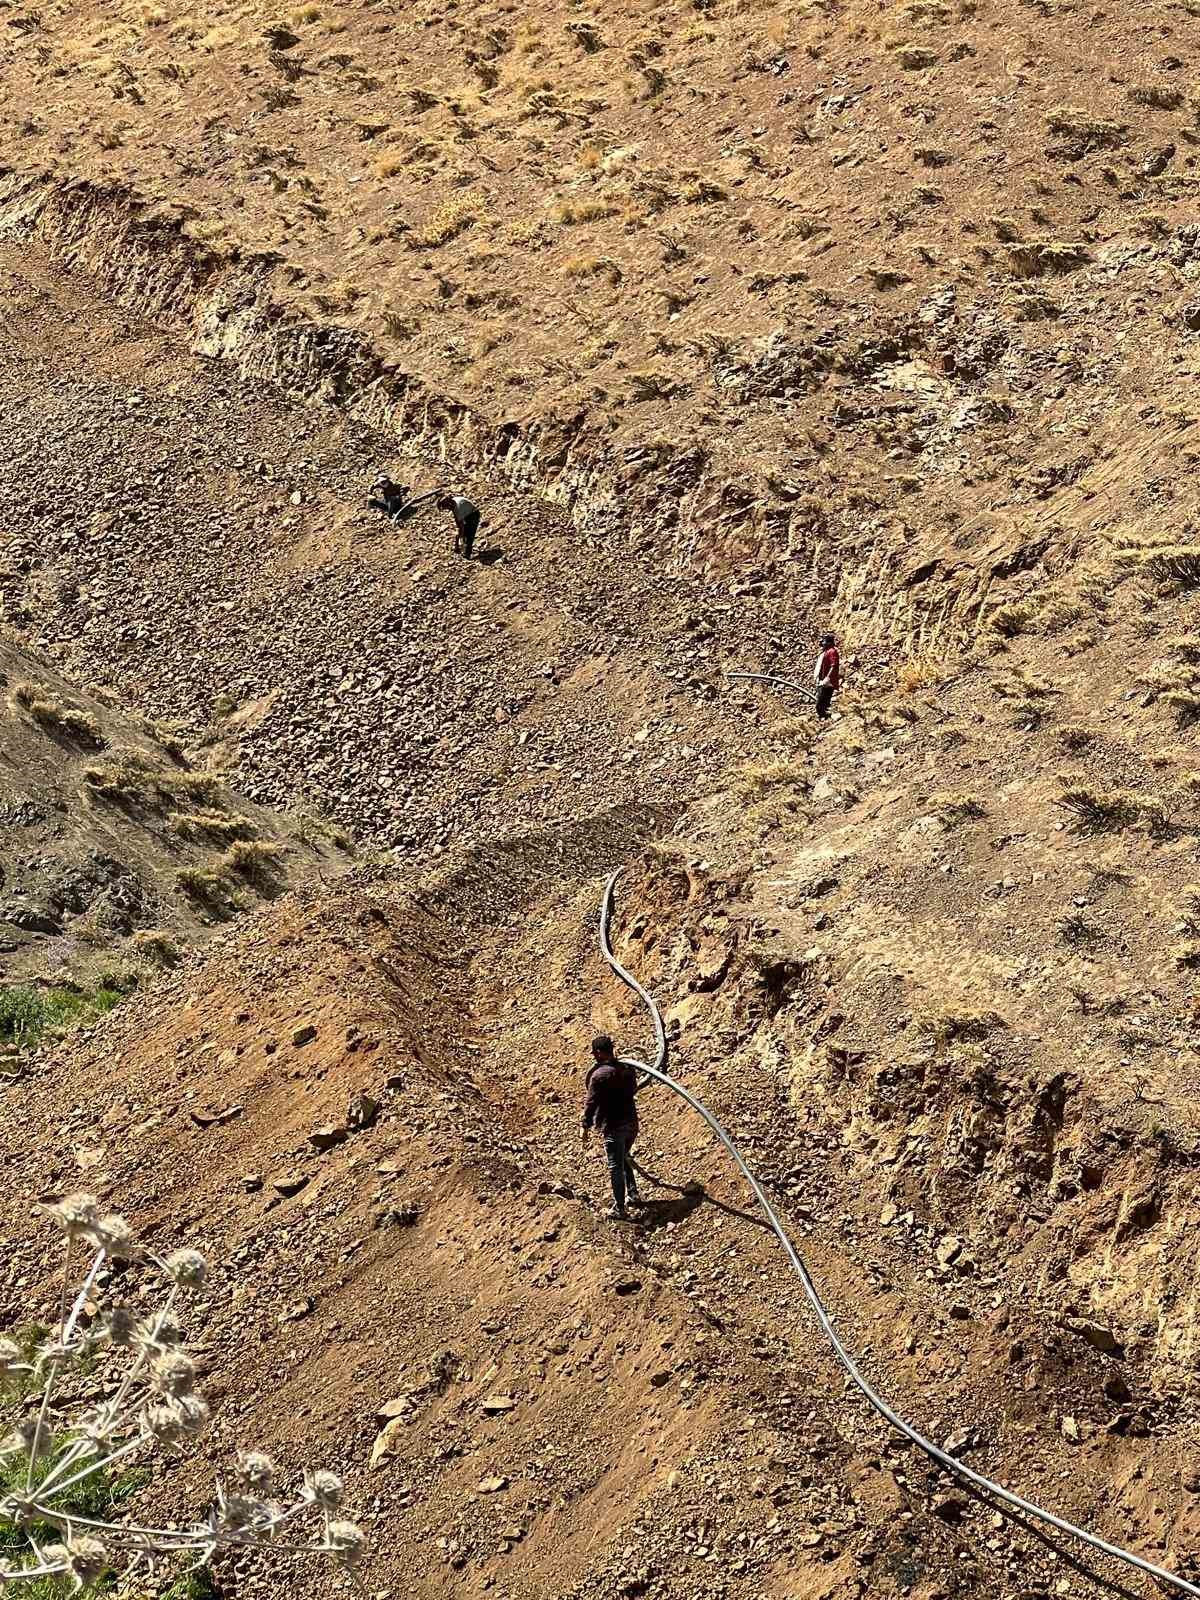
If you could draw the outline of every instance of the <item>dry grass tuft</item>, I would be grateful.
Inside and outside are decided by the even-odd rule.
[[[968,821],[981,819],[987,815],[986,806],[975,796],[963,793],[943,792],[931,795],[928,802],[928,813],[936,818],[948,829],[958,826]]]
[[[769,762],[752,762],[745,765],[734,775],[733,792],[743,799],[760,800],[776,791],[802,789],[807,791],[809,783],[805,769],[793,761],[781,759]]]
[[[426,220],[423,226],[407,237],[412,248],[431,249],[440,247],[453,240],[472,227],[487,219],[486,203],[479,194],[464,194],[446,199]]]
[[[107,742],[98,722],[91,714],[65,706],[52,696],[41,692],[33,685],[23,681],[14,687],[13,700],[38,726],[51,733],[98,750],[104,748]]]
[[[933,687],[941,682],[943,675],[941,663],[928,660],[905,662],[896,668],[897,686],[902,694],[911,695],[922,689]]]
[[[142,930],[130,936],[129,947],[135,955],[156,965],[169,969],[178,965],[182,957],[177,944],[168,934],[159,930]]]
[[[217,810],[201,810],[194,812],[177,814],[171,821],[172,830],[181,838],[195,842],[208,842],[224,846],[234,842],[253,839],[258,830],[250,818]]]
[[[240,841],[233,844],[222,859],[221,866],[225,872],[261,887],[272,886],[276,880],[285,851],[282,846],[262,841]]]
[[[1054,803],[1072,814],[1080,828],[1086,831],[1103,831],[1123,829],[1135,825],[1142,817],[1146,809],[1144,803],[1137,794],[1123,790],[1106,791],[1092,787],[1085,779],[1063,778],[1061,792]]]

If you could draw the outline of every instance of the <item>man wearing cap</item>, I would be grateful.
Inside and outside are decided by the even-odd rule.
[[[370,507],[379,511],[390,519],[395,519],[406,504],[409,491],[407,486],[396,483],[386,475],[380,475],[372,486],[372,497],[367,501]]]

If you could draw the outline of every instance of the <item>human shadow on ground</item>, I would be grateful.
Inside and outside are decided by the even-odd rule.
[[[737,1209],[713,1198],[698,1181],[694,1180],[683,1186],[670,1183],[649,1172],[635,1161],[630,1161],[638,1177],[678,1198],[643,1198],[643,1208],[640,1221],[649,1231],[685,1219],[704,1203],[732,1217],[769,1230],[769,1224],[760,1216]]]

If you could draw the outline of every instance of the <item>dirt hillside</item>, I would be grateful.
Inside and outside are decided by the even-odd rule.
[[[724,1118],[780,1206],[848,1342],[887,1396],[946,1449],[1108,1538],[1200,1580],[1195,1251],[1200,933],[1200,553],[1197,499],[1194,25],[1187,5],[1086,13],[1064,4],[661,4],[599,10],[241,4],[190,12],[10,4],[0,54],[0,349],[4,903],[16,976],[47,977],[65,939],[164,926],[187,955],[89,1031],[33,1054],[0,1086],[1,1328],[49,1309],[50,1241],[32,1203],[87,1186],[155,1240],[203,1246],[216,1270],[196,1331],[215,1429],[144,1494],[167,1514],[190,1515],[239,1444],[338,1467],[371,1537],[371,1595],[776,1600],[1093,1600],[1146,1588],[966,1496],[849,1397],[774,1246],[705,1130],[665,1093],[642,1100],[649,1209],[627,1229],[605,1222],[602,1159],[578,1148],[581,1076],[593,1032],[641,1049],[647,1022],[597,957],[595,921],[605,877],[620,867],[619,950],[664,1005],[674,1070]],[[381,466],[419,488],[461,488],[485,510],[479,561],[456,558],[442,513],[390,526],[364,505]],[[834,626],[847,677],[828,724],[791,692],[730,686],[731,667],[810,677],[814,636]],[[326,1596],[329,1575],[243,1562],[217,1569],[228,1596]],[[251,893],[225,856],[241,843],[288,869]]]
[[[79,689],[32,654],[0,638],[0,801],[5,845],[0,875],[0,970],[8,980],[52,975],[72,983],[124,978],[177,962],[184,947],[204,942],[213,929],[314,874],[333,882],[349,865],[348,842],[313,818],[276,816],[233,792],[222,774],[189,763],[178,740],[167,730]]]

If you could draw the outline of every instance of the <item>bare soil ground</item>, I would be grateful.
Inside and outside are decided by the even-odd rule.
[[[622,864],[620,948],[667,1009],[675,1069],[723,1114],[796,1230],[845,1335],[885,1392],[931,1434],[1028,1495],[1196,1578],[1196,1071],[1200,953],[1195,347],[1197,129],[1189,6],[1085,13],[1066,5],[633,6],[618,14],[358,5],[106,13],[77,1],[6,13],[0,399],[11,463],[0,479],[0,598],[23,676],[140,749],[138,728],[241,793],[271,840],[291,807],[363,841],[355,882],[270,903],[2,1093],[3,1326],[26,1319],[46,1297],[49,1245],[30,1200],[89,1185],[155,1238],[202,1245],[218,1266],[199,1336],[217,1423],[202,1452],[154,1491],[185,1516],[237,1444],[342,1467],[372,1537],[370,1593],[953,1600],[1144,1593],[963,1496],[848,1400],[777,1253],[702,1131],[670,1100],[647,1101],[641,1158],[662,1181],[636,1229],[602,1224],[603,1172],[577,1145],[581,1068],[594,1030],[640,1039],[645,1024],[596,958],[594,918],[605,873]],[[463,487],[484,505],[486,562],[460,563],[437,516],[392,529],[364,510],[366,482],[399,452],[405,479]],[[807,673],[811,635],[832,623],[846,642],[847,682],[827,728],[779,695],[724,684],[729,666]],[[77,786],[83,757],[9,686],[16,756],[43,806]],[[109,811],[114,857],[163,873],[170,805],[149,826]],[[224,1569],[231,1595],[279,1591],[277,1574]],[[285,1580],[298,1599],[329,1592],[316,1571]],[[374,391],[403,390],[403,426]]]

